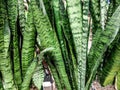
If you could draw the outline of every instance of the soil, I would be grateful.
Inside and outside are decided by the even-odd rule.
[[[108,85],[104,87],[101,86],[99,82],[95,81],[92,83],[91,89],[89,90],[116,90],[114,86],[112,85]]]

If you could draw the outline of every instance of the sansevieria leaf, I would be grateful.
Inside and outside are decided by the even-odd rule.
[[[114,41],[113,44],[110,45],[114,45],[113,46],[111,50],[110,55],[109,53],[107,57],[105,57],[105,59],[101,72],[100,80],[102,85],[107,86],[105,85],[110,85],[115,84],[117,88],[118,86],[119,88],[119,76],[120,66],[119,68],[120,64],[120,58],[119,60],[120,56],[120,39],[119,32],[117,36],[117,37],[115,41],[117,42],[115,43]]]
[[[51,50],[51,55],[49,55],[53,58],[51,58],[51,62],[54,63],[55,66],[59,75],[60,79],[61,83],[62,81],[63,88],[66,88],[67,90],[71,90],[71,86],[70,86],[68,78],[65,70],[65,66],[63,60],[61,52],[57,38],[55,33],[52,28],[48,19],[47,14],[45,17],[43,14],[38,8],[36,4],[35,0],[31,0],[31,4],[33,12],[34,22],[35,27],[37,30],[37,32],[40,38],[41,44],[41,48],[43,48],[43,49],[47,47],[51,47],[55,48],[52,52]]]
[[[78,84],[77,87],[78,85],[77,89],[80,90],[84,90],[84,84],[83,86],[84,81],[84,77],[82,77],[83,72],[84,73],[83,69],[81,65],[85,64],[82,62],[82,5],[80,1],[81,0],[68,0],[66,1],[67,3],[67,8],[68,14],[70,25],[71,30],[72,32],[73,40],[75,47],[75,52],[76,50],[75,56],[77,60],[77,67],[78,65],[77,70],[77,81],[78,79],[77,84]]]
[[[107,24],[105,30],[101,32],[100,37],[97,38],[99,38],[97,42],[92,46],[96,46],[95,45],[98,47],[91,47],[91,50],[88,56],[88,63],[89,67],[87,73],[88,71],[88,78],[86,86],[86,89],[88,89],[90,85],[90,84],[94,78],[98,67],[99,67],[101,60],[102,62],[103,55],[105,52],[107,48],[112,42],[115,38],[120,28],[120,19],[119,21],[120,15],[120,5],[116,10],[112,16],[110,20]]]
[[[119,64],[120,60],[120,44],[118,43],[119,44],[114,46],[112,51],[110,55],[109,55],[105,64],[103,67],[101,79],[102,86],[103,85],[105,86],[111,84],[112,85],[114,81],[114,79],[117,75],[120,69],[119,65],[120,67],[120,62]]]
[[[33,75],[32,79],[34,84],[38,89],[39,90],[41,90],[41,88],[44,78],[44,72],[42,64],[42,62],[39,64],[38,64]]]
[[[18,43],[18,39],[17,26],[16,28],[17,24],[17,18],[18,14],[17,10],[18,12],[17,7],[18,3],[17,0],[7,0],[6,3],[7,1],[7,5],[8,19],[9,25],[11,33],[11,44],[12,52],[11,53],[13,54],[11,54],[13,58],[14,66],[14,71],[15,83],[16,81],[17,85],[20,85],[22,81],[21,77],[21,73],[20,70],[21,72],[20,63],[19,50],[18,45],[19,47]]]
[[[28,13],[27,12],[27,17],[25,25],[25,30],[22,32],[23,38],[22,53],[22,74],[24,78],[25,73],[27,69],[27,68],[32,60],[34,55],[35,45],[35,30],[33,22],[32,11],[31,6],[29,6]]]
[[[1,11],[0,20],[0,70],[2,74],[2,76],[3,86],[5,90],[17,90],[17,89],[14,82],[12,71],[10,60],[10,50],[9,52],[10,48],[10,29],[8,25],[7,15],[6,6],[5,6],[6,4],[4,0],[0,0],[0,13]]]
[[[119,70],[116,77],[117,80],[116,81],[117,89],[120,90],[120,68]]]
[[[34,58],[28,67],[25,74],[21,87],[21,90],[29,90],[29,88],[30,82],[34,73],[38,63],[38,59],[39,58],[35,57]]]

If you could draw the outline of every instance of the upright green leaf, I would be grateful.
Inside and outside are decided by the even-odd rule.
[[[62,28],[62,22],[64,21],[61,20],[60,11],[60,5],[61,5],[59,0],[52,0],[52,4],[54,13],[55,23],[54,21],[55,25],[55,28],[57,35],[61,50],[65,65],[65,68],[68,76],[69,82],[70,80],[71,87],[75,87],[74,82],[72,79],[73,79],[72,76],[73,78],[72,73],[70,62],[70,58],[68,57],[68,53],[66,45],[65,36],[64,38],[64,33],[62,32],[64,32]]]
[[[59,49],[59,44],[55,33],[52,29],[49,21],[47,16],[44,16],[40,10],[38,8],[35,1],[33,0],[31,2],[31,3],[33,14],[34,20],[34,24],[37,30],[38,34],[40,38],[41,45],[41,49],[42,47],[43,49],[47,47],[51,47],[55,48],[51,53],[52,59],[51,57],[51,62],[54,63],[55,67],[56,67],[60,77],[60,81],[62,82],[63,88],[64,86],[67,90],[71,90],[71,86],[70,86],[68,78],[66,73],[64,64],[60,48]]]
[[[32,60],[34,55],[35,45],[35,30],[33,22],[32,11],[31,6],[29,6],[27,17],[25,26],[25,30],[23,32],[23,38],[22,53],[22,74],[24,78],[24,76],[28,66]]]
[[[60,21],[59,21],[64,34],[66,39],[67,39],[68,43],[73,47],[74,45],[72,37],[72,34],[69,21],[68,15],[66,7],[66,2],[62,0],[60,0],[59,5],[60,3],[59,9],[60,7]],[[74,51],[74,50],[73,49],[73,51]]]
[[[83,64],[82,61],[81,52],[82,54],[81,50],[82,52],[81,47],[82,49],[81,45],[82,47],[82,41],[81,43],[82,37],[82,19],[81,8],[82,10],[81,5],[79,0],[74,0],[70,1],[72,0],[67,0],[67,6],[68,4],[67,8],[68,14],[70,25],[72,32],[74,42],[76,50],[76,54],[78,66],[78,90],[84,90],[84,88],[82,87],[85,87],[80,85],[83,85],[81,83],[83,82],[84,83],[81,76],[82,76],[82,70],[81,65]]]
[[[9,24],[11,32],[11,40],[12,38],[11,42],[12,41],[11,43],[12,47],[11,45],[12,49],[12,52],[10,53],[14,53],[10,55],[13,55],[14,69],[14,75],[16,82],[18,85],[21,84],[21,74],[20,70],[21,72],[20,65],[20,61],[19,52],[18,45],[19,47],[18,42],[18,36],[16,27],[17,25],[17,18],[18,14],[17,9],[17,3],[18,5],[17,0],[7,0],[7,8],[8,14]]]
[[[107,9],[108,5],[106,0],[100,0],[100,12],[101,10],[100,14],[100,18],[101,26],[104,31],[105,27],[107,16]]]
[[[67,73],[69,77],[69,82],[70,80],[72,90],[76,90],[77,88],[77,76],[76,78],[77,74],[77,68],[76,70],[77,65],[76,62],[77,64],[76,60],[77,61],[74,56],[75,56],[75,46],[74,46],[72,34],[69,21],[68,15],[66,7],[66,1],[60,0],[59,3],[59,9],[60,7],[59,11],[60,15],[60,20],[59,20],[62,31],[62,34],[65,47],[66,47],[64,52],[65,52],[64,58],[66,59],[65,61],[65,65],[67,72]]]
[[[117,89],[120,90],[120,68],[119,71],[116,77],[117,77]]]
[[[118,0],[112,0],[108,1],[109,3],[109,5],[107,15],[107,20],[108,22],[115,11],[116,9],[119,5],[117,1],[120,1]]]
[[[53,13],[52,0],[43,0],[45,6],[46,12],[49,18],[49,19],[53,26],[55,25],[53,25],[54,23],[54,19],[53,15],[55,15]]]
[[[20,27],[21,32],[24,32],[25,28],[26,20],[27,15],[26,14],[27,10],[24,10],[26,9],[24,8],[28,9],[27,5],[25,8],[24,2],[24,0],[18,0],[18,16]]]
[[[0,13],[1,11],[0,20],[0,69],[2,74],[3,86],[5,90],[17,90],[17,89],[14,82],[12,71],[10,59],[10,50],[9,52],[10,48],[10,30],[8,25],[7,16],[6,6],[5,6],[6,4],[4,0],[0,0]]]
[[[25,74],[21,87],[21,90],[29,90],[29,88],[30,82],[34,73],[38,63],[37,64],[38,60],[37,57],[35,57],[28,67]]]
[[[81,39],[82,43],[81,49],[82,51],[81,56],[82,58],[81,63],[82,61],[80,68],[81,66],[81,83],[82,89],[80,90],[85,90],[85,83],[86,73],[87,75],[86,70],[86,65],[87,57],[88,45],[88,41],[89,29],[88,20],[89,6],[89,0],[84,0],[83,3],[83,7],[82,10],[83,10],[82,14],[83,12],[82,17],[83,17],[82,22],[82,41]]]
[[[100,20],[100,0],[90,0],[90,6],[89,4],[90,8],[89,6],[91,16],[93,21],[93,27],[92,31],[93,35],[95,34],[97,30],[99,30],[100,27],[101,29]]]

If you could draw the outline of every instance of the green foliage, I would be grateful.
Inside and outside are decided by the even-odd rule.
[[[97,72],[97,76],[101,83],[105,86],[109,84],[115,84],[116,88],[120,89],[120,70],[119,65],[120,65],[119,61],[120,55],[120,43],[119,39],[120,29],[120,0],[110,0],[110,4],[108,4],[108,1],[102,0],[10,0],[4,1],[6,0],[0,0],[0,61],[0,89],[9,90],[29,90],[32,83],[40,90],[44,79],[44,71],[42,61],[44,59],[48,65],[50,69],[50,75],[53,75],[57,89],[60,90],[89,90],[91,84],[95,77]],[[88,54],[88,45],[89,31],[92,27],[93,40],[92,41],[92,46]],[[91,17],[91,23],[88,18],[88,14]]]
[[[5,6],[6,4],[4,0],[1,0],[0,3],[0,10],[1,14],[0,19],[0,69],[2,74],[2,78],[4,85],[5,86],[3,86],[5,90],[17,90],[17,89],[14,82],[13,78],[11,65],[10,62],[10,50],[9,52],[10,46],[10,30],[8,25],[7,16],[6,6]]]
[[[119,57],[120,59],[120,45],[118,42],[118,44],[113,47],[115,48],[113,48],[111,53],[108,57],[106,62],[102,68],[103,68],[101,77],[100,81],[101,80],[102,85],[107,86],[105,85],[113,84],[114,83],[114,79],[117,75],[118,71],[119,73],[120,67],[119,69],[120,63],[119,64],[120,60]]]
[[[81,42],[82,38],[82,16],[81,12],[83,12],[81,10],[82,8],[79,0],[75,0],[71,1],[67,0],[67,8],[68,14],[70,25],[70,26],[72,33],[74,43],[75,47],[76,55],[75,57],[77,58],[78,67],[77,72],[77,76],[78,80],[77,78],[78,82],[77,80],[78,88],[78,90],[81,89],[79,88],[83,87],[82,89],[84,89],[84,88],[84,84],[83,80],[84,80],[84,76],[82,79],[81,74],[81,73],[85,71],[82,71],[81,65],[83,64],[82,61],[81,55],[82,49],[81,51],[82,46],[81,48],[82,44]],[[83,83],[82,84],[80,83]],[[83,86],[81,86],[82,85]]]
[[[41,88],[44,78],[44,72],[43,68],[42,63],[38,65],[37,66],[37,67],[34,73],[32,78],[33,80],[34,85],[40,90],[41,90]]]
[[[20,64],[19,49],[18,48],[19,44],[18,46],[18,40],[17,27],[16,28],[17,24],[17,18],[18,14],[17,9],[17,0],[7,0],[6,4],[7,3],[8,20],[11,33],[11,45],[12,49],[11,53],[14,53],[12,54],[14,65],[14,76],[17,84],[21,84],[21,79]]]
[[[22,33],[25,29],[26,20],[27,16],[26,14],[28,9],[27,9],[27,5],[25,8],[24,4],[24,0],[18,0],[18,16],[20,28],[20,29]],[[24,9],[26,8],[27,10]]]
[[[53,11],[52,0],[43,0],[45,7],[45,9],[50,21],[54,27],[54,23],[53,25],[54,21],[54,19],[53,15],[54,17]]]
[[[32,77],[32,78],[34,85],[39,89],[37,90],[41,90],[42,85],[44,78],[44,72],[42,62],[44,52],[51,50],[47,48],[48,49],[43,50],[38,57],[38,64],[36,68]],[[41,53],[42,53],[42,54],[41,55]]]
[[[102,29],[104,30],[105,28],[107,17],[107,15],[109,4],[108,5],[106,0],[100,0],[100,12],[101,10],[100,15],[100,20]]]
[[[94,33],[95,34],[97,30],[101,28],[100,21],[100,0],[90,0],[90,3],[89,8],[91,16],[93,21],[93,24],[92,33],[94,37]]]
[[[0,90],[3,90],[3,87],[1,77],[0,80]]]
[[[111,18],[109,22],[107,23],[105,31],[102,31],[100,36],[97,42],[98,43],[93,43],[94,47],[93,47],[92,45],[91,51],[88,56],[88,66],[89,68],[87,69],[88,71],[87,70],[88,74],[88,78],[87,82],[86,86],[87,84],[86,88],[89,88],[90,84],[94,78],[98,67],[99,67],[100,63],[102,60],[104,54],[107,48],[115,38],[119,30],[120,24],[119,17],[120,19],[120,12],[119,14],[120,10],[120,6],[119,6],[114,13]],[[99,47],[95,47],[96,46],[98,46],[99,44]]]
[[[48,62],[49,66],[53,76],[55,80],[55,84],[58,90],[64,90],[62,88],[62,84],[60,80],[60,78],[58,74],[58,72],[54,65],[49,61]],[[50,58],[45,58],[48,60],[50,60]]]
[[[57,70],[60,77],[60,80],[63,86],[62,88],[64,88],[64,87],[69,90],[71,90],[71,89],[68,79],[65,69],[65,68],[62,56],[61,51],[59,47],[59,44],[57,39],[56,36],[55,32],[53,31],[47,16],[44,16],[40,10],[39,11],[37,5],[36,7],[36,3],[35,1],[31,1],[31,6],[33,6],[32,8],[33,12],[34,24],[37,30],[38,35],[39,35],[41,45],[41,49],[42,47],[43,49],[47,47],[51,47],[55,48],[51,53],[52,59],[51,57],[51,62],[54,63],[55,66]]]
[[[82,14],[83,12],[82,19],[82,38],[81,42],[82,40],[81,44],[82,42],[81,50],[82,50],[81,54],[82,60],[81,61],[81,65],[77,67],[79,67],[81,68],[81,84],[80,82],[81,86],[81,90],[85,90],[85,86],[86,74],[86,65],[87,57],[88,45],[88,41],[89,29],[88,20],[89,6],[89,0],[84,0],[82,10],[83,10]]]
[[[66,40],[66,38],[71,45],[72,45],[72,41],[70,36],[71,34],[70,35],[71,30],[70,29],[68,19],[66,22],[66,18],[65,15],[62,15],[67,13],[65,13],[66,11],[64,9],[65,6],[63,1],[56,0],[52,0],[52,4],[53,8],[55,21],[54,24],[55,22],[55,26],[54,28],[56,32],[57,36],[60,46],[63,58],[65,65],[66,72],[68,76],[69,81],[72,89],[73,89],[77,88],[75,82],[72,77],[74,77],[76,76],[73,76],[72,71],[71,65],[72,66],[74,65],[72,64],[70,59],[68,55],[68,49],[69,45],[67,48],[66,42],[67,44]],[[67,23],[68,23],[68,25],[64,24]],[[65,11],[62,11],[63,10]]]
[[[117,74],[116,79],[117,77],[116,81],[117,85],[116,83],[117,86],[117,89],[120,90],[120,68],[119,71]]]
[[[28,66],[32,60],[34,55],[35,45],[35,30],[33,22],[32,9],[32,8],[33,7],[29,6],[27,17],[25,26],[25,30],[23,32],[23,37],[22,52],[22,75],[24,76]]]
[[[37,67],[37,60],[38,62],[37,57],[35,57],[33,61],[31,63],[29,67],[27,68],[24,79],[23,80],[21,87],[21,90],[29,90],[29,85],[34,72],[36,67]]]

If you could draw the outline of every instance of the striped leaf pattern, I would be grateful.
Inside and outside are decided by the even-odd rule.
[[[11,43],[12,47],[11,45],[12,49],[13,56],[14,68],[14,75],[16,82],[18,85],[21,84],[21,79],[20,64],[19,49],[18,48],[19,44],[18,46],[18,40],[17,27],[16,28],[17,22],[17,18],[18,14],[17,9],[17,3],[18,5],[17,0],[7,0],[7,8],[8,14],[9,24],[11,32],[11,36],[12,35],[11,37],[12,41],[11,39],[12,42]]]
[[[61,28],[63,33],[62,34],[64,41],[63,39],[65,46],[66,47],[64,52],[66,51],[65,55],[66,54],[65,56],[64,54],[65,61],[65,65],[68,76],[71,86],[72,90],[76,90],[77,88],[77,71],[76,66],[77,68],[76,64],[77,66],[76,62],[77,64],[75,57],[74,58],[75,54],[75,48],[74,46],[72,34],[70,26],[69,21],[68,15],[66,7],[66,1],[60,0],[59,4],[60,3],[59,7],[60,9],[60,22]]]
[[[100,3],[99,5],[100,1],[101,0],[90,0],[90,6],[89,4],[90,8],[89,6],[90,13],[93,21],[93,26],[94,26],[92,30],[93,35],[94,37],[94,35],[99,28],[101,28],[100,21]]]
[[[51,23],[53,24],[54,22],[54,17],[53,16],[54,14],[53,13],[52,0],[43,0],[47,14]],[[55,25],[53,25],[53,26],[54,26]]]
[[[88,55],[88,63],[89,67],[90,67],[92,68],[87,71],[88,73],[88,77],[89,77],[87,81],[87,85],[86,88],[88,89],[90,85],[90,84],[94,78],[98,67],[99,67],[101,60],[102,62],[103,55],[105,52],[107,48],[112,42],[115,38],[119,30],[120,24],[120,19],[119,21],[120,15],[120,5],[112,16],[109,22],[107,23],[105,31],[102,31],[101,35],[100,36],[96,45],[97,46],[99,47],[93,47],[92,46],[91,51],[94,51]]]
[[[6,4],[4,0],[0,0],[0,13],[1,11],[0,20],[0,68],[2,75],[3,82],[3,86],[5,90],[17,90],[17,89],[14,82],[13,77],[11,65],[10,60],[10,50],[9,52],[10,48],[10,30],[8,25],[7,16],[6,6],[5,6]]]
[[[43,66],[45,66],[42,60],[44,60],[47,64],[50,69],[50,75],[53,75],[57,89],[60,90],[89,90],[92,82],[96,77],[104,87],[109,84],[114,85],[116,89],[120,89],[120,56],[120,19],[120,0],[5,0],[0,0],[0,90],[28,90],[32,88],[28,87],[33,84],[40,90],[44,79],[44,70]],[[89,53],[88,51],[88,39],[90,34],[92,30],[92,46]]]
[[[88,40],[89,30],[88,20],[89,8],[89,0],[84,0],[83,3],[83,9],[82,7],[83,12],[81,13],[83,13],[82,17],[83,15],[82,24],[82,47],[81,45],[82,49],[81,47],[82,51],[82,57],[81,55],[82,58],[81,63],[82,61],[81,68],[81,82],[80,85],[81,83],[81,87],[82,89],[80,90],[85,90],[85,86],[86,72],[86,68],[87,54],[88,48],[87,50],[88,46],[87,48],[88,44]]]
[[[25,30],[23,32],[23,38],[22,53],[22,75],[24,76],[27,69],[27,68],[32,60],[34,55],[35,45],[35,30],[33,22],[32,11],[32,9],[30,5],[29,8],[28,12],[25,26]]]
[[[108,8],[107,17],[107,21],[109,21],[111,17],[115,10],[115,8],[114,1],[116,0],[111,0]]]
[[[61,20],[60,25],[61,23],[61,27],[63,30],[63,34],[64,32],[65,37],[70,45],[73,46],[74,46],[73,43],[74,45],[72,38],[72,33],[70,28],[68,15],[66,7],[66,2],[62,0],[60,0],[59,4],[60,3],[59,9],[60,7],[60,20],[61,18],[60,22]]]
[[[49,22],[48,17],[43,15],[41,11],[39,11],[35,1],[33,0],[31,2],[31,6],[33,6],[32,8],[33,12],[34,22],[36,28],[39,36],[40,37],[41,45],[41,46],[43,49],[47,47],[52,47],[55,49],[51,52],[51,56],[54,57],[50,60],[54,60],[51,62],[54,63],[55,66],[57,70],[60,77],[60,79],[62,83],[62,84],[67,90],[71,90],[71,89],[68,79],[65,69],[65,68],[62,56],[61,51],[59,47],[59,44],[57,39],[56,36],[55,32],[53,31]]]
[[[26,14],[27,11],[25,11],[24,0],[18,0],[18,13],[19,17],[18,15],[20,27],[21,32],[24,32],[25,28],[26,20],[27,15]]]
[[[114,81],[114,79],[117,75],[120,69],[119,65],[120,67],[120,44],[118,43],[119,44],[115,45],[110,55],[107,59],[107,61],[103,67],[101,78],[101,81],[102,85],[106,86],[107,85],[111,84],[112,85]]]
[[[37,67],[34,73],[32,78],[33,80],[34,85],[39,89],[37,90],[41,90],[41,88],[44,78],[44,72],[43,68],[42,63],[38,65],[37,66]]]
[[[67,71],[68,78],[73,89],[74,85],[73,86],[74,82],[75,81],[71,80],[71,77],[73,77],[72,74],[71,66],[70,63],[71,65],[70,61],[71,63],[69,56],[68,58],[68,53],[66,45],[66,42],[64,37],[64,33],[62,32],[64,32],[62,28],[62,25],[63,21],[61,20],[60,11],[60,1],[58,0],[52,0],[52,1],[53,6],[52,4],[54,12],[55,23],[54,21],[55,25],[55,29],[57,34],[57,38],[58,38],[61,50],[65,65],[66,73]]]
[[[55,84],[58,90],[64,90],[62,88],[62,84],[60,80],[60,78],[58,74],[58,72],[53,64],[49,61],[48,62],[49,66],[53,76],[55,81]],[[47,57],[47,60],[50,60],[50,58],[48,59]]]
[[[77,59],[78,67],[77,71],[78,69],[78,77],[77,75],[78,81],[78,90],[84,90],[85,82],[82,81],[86,78],[85,77],[81,75],[86,74],[83,72],[85,72],[83,68],[82,69],[82,65],[84,66],[85,64],[83,60],[82,62],[82,10],[81,12],[82,8],[80,0],[76,0],[70,1],[72,0],[67,0],[67,8],[68,14],[70,25],[71,31],[72,29],[73,40],[75,45],[76,51],[76,56],[75,56]],[[86,2],[85,4],[87,4]]]
[[[43,57],[42,59],[43,55],[41,54],[40,54],[38,59],[38,61],[39,59],[38,64],[32,77],[34,85],[39,89],[37,90],[41,90],[42,85],[44,78],[44,72],[42,62]]]
[[[103,0],[100,0],[100,10],[101,10],[100,14],[100,18],[101,26],[104,31],[105,27],[107,16],[107,8],[108,6],[107,1]]]
[[[36,62],[38,62],[38,58],[36,57],[34,57],[34,58],[28,67],[25,74],[21,87],[21,90],[29,90],[29,87],[31,79],[34,73],[38,63]]]

